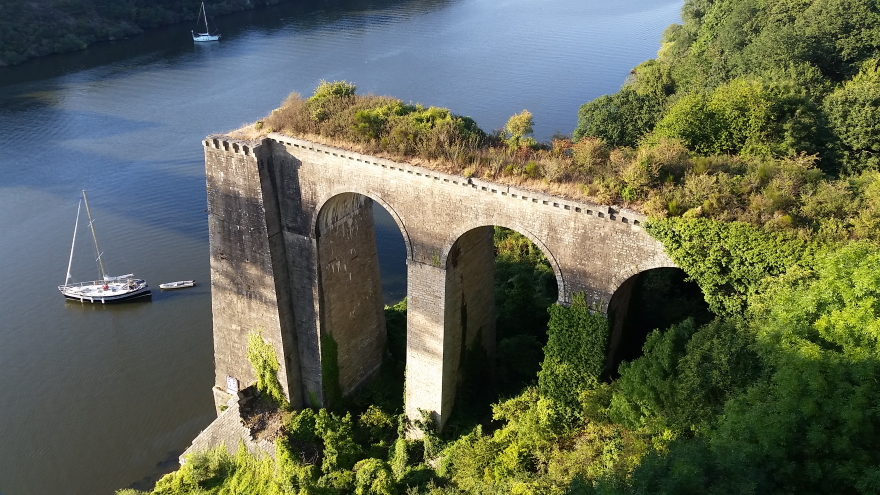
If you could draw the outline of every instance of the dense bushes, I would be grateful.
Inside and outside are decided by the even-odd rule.
[[[249,334],[248,339],[247,356],[249,361],[252,366],[257,377],[256,386],[258,391],[267,395],[273,402],[282,407],[289,407],[289,402],[281,387],[277,374],[280,367],[274,349],[271,344],[267,343],[262,339],[261,332]]]
[[[655,336],[656,345],[630,367],[645,370],[658,348],[668,370],[689,373],[701,383],[694,389],[684,375],[651,387],[659,374],[651,371],[620,390],[641,407],[635,417],[643,420],[658,416],[674,426],[675,409],[700,412],[705,426],[698,434],[680,435],[666,451],[654,451],[627,477],[600,481],[596,493],[876,493],[879,486],[876,469],[880,451],[872,441],[880,424],[880,416],[874,406],[880,398],[880,390],[874,378],[879,370],[877,333],[880,323],[880,278],[880,251],[876,244],[855,243],[821,252],[808,264],[766,281],[766,291],[752,298],[747,317],[723,324],[735,332],[713,323],[697,331],[687,343],[688,350],[669,353],[660,341],[681,339],[675,332]],[[715,335],[712,345],[696,336],[707,331]],[[645,389],[644,393],[626,393],[626,388]],[[683,386],[697,393],[678,395]],[[700,368],[690,365],[692,359],[705,362]],[[686,424],[673,428],[684,433]]]
[[[736,153],[779,158],[804,153],[818,155],[823,171],[853,174],[877,169],[876,142],[878,120],[873,117],[880,91],[875,81],[880,29],[880,8],[870,0],[814,0],[803,2],[766,3],[755,0],[686,0],[682,13],[683,25],[672,25],[665,33],[657,58],[636,67],[622,90],[583,105],[574,137],[595,136],[614,146],[630,146],[662,136],[679,138],[690,150],[701,154]]]
[[[542,396],[552,400],[558,405],[558,410],[570,424],[577,424],[584,419],[580,406],[580,394],[582,390],[595,388],[605,365],[605,353],[608,337],[608,321],[596,308],[590,308],[585,304],[582,294],[575,297],[571,305],[567,307],[556,305],[549,307],[551,317],[548,326],[548,340],[544,350],[544,357],[538,377],[538,387]]]
[[[469,177],[475,176],[602,204],[624,204],[656,218],[677,217],[738,221],[772,230],[836,240],[852,238],[877,239],[880,225],[880,172],[871,168],[874,147],[871,128],[872,93],[878,71],[867,64],[853,80],[833,91],[824,102],[823,115],[808,94],[788,82],[740,80],[719,84],[712,92],[680,95],[663,115],[650,112],[628,117],[607,112],[637,112],[630,108],[638,99],[630,85],[607,101],[601,99],[584,107],[580,114],[590,122],[575,130],[576,142],[561,137],[545,145],[530,138],[533,116],[525,111],[512,117],[504,128],[491,135],[479,130],[472,120],[452,114],[449,110],[410,104],[392,98],[356,95],[354,86],[346,82],[322,83],[308,100],[293,93],[281,107],[251,127],[235,131],[242,137],[253,137],[269,131],[278,131],[422,164]],[[825,145],[811,129],[816,120],[828,120],[841,138],[823,155],[810,154]],[[645,123],[659,119],[655,130],[637,141],[625,130],[611,128],[631,117]],[[823,170],[831,156],[839,157],[845,170],[865,170],[836,178]],[[662,87],[639,78],[632,85],[657,94]],[[633,144],[637,147],[614,147],[608,143]],[[641,69],[636,74],[658,72]],[[609,132],[588,131],[602,127]],[[596,111],[585,117],[586,108]]]
[[[454,163],[461,163],[465,155],[474,151],[486,137],[471,118],[454,115],[447,109],[408,104],[393,98],[355,95],[355,86],[345,82],[322,82],[309,99],[302,99],[295,93],[290,95],[280,108],[256,124],[257,128],[264,132],[278,131],[298,135],[325,138],[336,144],[360,145],[370,152],[388,152],[397,156],[447,160]]]

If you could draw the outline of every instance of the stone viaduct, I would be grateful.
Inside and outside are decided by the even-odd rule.
[[[320,405],[356,390],[378,371],[385,351],[385,332],[372,208],[377,203],[395,219],[406,246],[408,310],[405,390],[406,414],[415,418],[420,408],[434,412],[442,427],[453,407],[464,346],[482,345],[494,357],[493,226],[505,226],[525,235],[543,251],[556,274],[559,303],[568,303],[576,292],[607,310],[627,305],[634,275],[649,269],[674,266],[660,244],[641,229],[645,217],[635,212],[569,200],[487,181],[447,174],[273,133],[260,141],[240,141],[220,135],[204,139],[208,195],[213,323],[216,375],[214,391],[216,405],[221,406],[240,388],[256,380],[247,358],[247,335],[258,330],[275,349],[280,363],[279,379],[293,406]],[[620,338],[618,328],[612,329],[612,344]]]

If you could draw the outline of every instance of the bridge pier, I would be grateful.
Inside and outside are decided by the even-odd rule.
[[[494,258],[493,227],[483,227],[469,231],[457,241],[445,267],[440,266],[439,258],[435,257],[430,264],[408,261],[407,368],[405,399],[407,417],[420,418],[419,409],[431,411],[438,426],[442,428],[449,417],[466,370],[476,368],[491,369],[494,363],[495,347]],[[467,358],[476,347],[482,348],[489,362],[487,366],[468,366]],[[485,376],[485,383],[491,383],[491,376]]]

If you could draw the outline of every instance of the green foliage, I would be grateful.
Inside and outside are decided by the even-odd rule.
[[[394,443],[389,456],[389,464],[395,477],[399,482],[407,472],[407,466],[410,462],[408,443],[405,438],[401,435]]]
[[[659,136],[681,139],[688,148],[699,153],[708,154],[738,153],[744,155],[774,155],[781,156],[813,151],[819,130],[816,126],[818,119],[818,109],[806,96],[795,91],[791,85],[768,85],[759,80],[735,79],[719,86],[708,96],[697,93],[684,95],[673,104],[657,125],[656,132]]]
[[[841,158],[844,169],[850,172],[858,172],[868,169],[877,170],[880,164],[880,133],[876,128],[880,119],[880,70],[877,66],[877,59],[866,61],[857,75],[834,90],[822,103],[833,133],[839,138]]]
[[[573,133],[573,138],[576,142],[584,137],[595,137],[612,146],[635,146],[642,135],[651,130],[660,116],[663,108],[663,100],[654,95],[648,94],[641,94],[632,89],[626,87],[617,93],[610,95],[605,95],[581,106],[578,113],[578,124]]]
[[[556,276],[542,251],[526,237],[512,230],[496,226],[494,230],[496,311],[498,315],[497,332],[500,340],[517,335],[527,334],[537,337],[543,335],[548,319],[546,310],[557,298]]]
[[[356,472],[355,495],[395,495],[398,493],[395,487],[395,481],[390,468],[387,463],[378,459],[373,458],[360,461],[354,466],[354,471]]]
[[[875,378],[880,370],[879,356],[880,325],[880,250],[876,244],[859,242],[817,250],[803,266],[791,265],[785,273],[766,280],[749,300],[748,318],[730,322],[716,321],[695,331],[684,324],[651,337],[643,357],[622,369],[609,412],[611,418],[627,415],[646,424],[673,426],[684,430],[699,417],[711,419],[710,427],[692,429],[696,436],[683,436],[646,456],[629,477],[613,476],[597,484],[596,493],[876,493],[878,486],[877,467],[880,454],[873,440],[880,425],[880,389]]]
[[[362,456],[362,448],[353,440],[353,427],[351,414],[347,412],[345,416],[340,416],[321,409],[316,416],[315,431],[317,435],[323,441],[323,458],[321,467],[322,473],[329,474],[339,470],[350,470]]]
[[[561,413],[567,422],[574,425],[583,418],[580,390],[594,388],[604,367],[608,333],[608,322],[606,317],[594,308],[589,308],[584,301],[583,294],[574,296],[571,306],[554,305],[549,308],[548,340],[544,350],[544,357],[538,377],[538,384],[541,395],[558,403]]]
[[[374,405],[370,405],[365,412],[360,415],[359,420],[359,426],[369,432],[369,441],[373,443],[385,444],[397,434],[398,416],[387,413]]]
[[[314,443],[319,439],[316,433],[316,429],[317,414],[311,409],[304,409],[293,414],[288,421],[286,428],[287,433],[292,439],[303,442]]]
[[[439,159],[463,165],[487,137],[471,118],[452,114],[447,108],[425,107],[419,104],[406,104],[394,98],[371,96],[356,96],[354,85],[344,82],[322,83],[309,100],[303,100],[295,93],[291,94],[281,108],[274,111],[263,120],[263,128],[300,135],[317,136],[365,147],[370,151],[383,151],[402,157],[418,157],[434,160]]]
[[[667,253],[700,287],[711,310],[717,315],[732,316],[741,314],[745,308],[748,297],[759,287],[759,283],[767,277],[777,276],[803,259],[807,248],[806,242],[782,233],[772,233],[738,222],[728,223],[705,219],[690,220],[674,218],[651,221],[645,228],[651,235],[662,242]]]
[[[310,101],[319,101],[327,99],[348,97],[356,95],[356,85],[343,81],[338,81],[328,82],[322,79],[319,83],[314,92],[312,97],[309,98]]]
[[[260,392],[264,393],[274,402],[283,407],[289,407],[289,404],[278,379],[279,364],[274,349],[271,344],[264,341],[260,332],[248,334],[248,342],[247,357],[253,368],[257,377],[257,388]]]
[[[699,432],[710,426],[728,399],[740,393],[761,377],[763,371],[762,362],[753,347],[754,337],[748,330],[731,322],[715,321],[698,329],[690,319],[661,332],[655,331],[644,344],[644,355],[631,363],[623,363],[620,367],[620,378],[615,384],[615,390],[608,413],[611,420],[630,428],[646,427],[651,431],[662,432],[666,427],[679,432],[686,431]]]
[[[503,129],[503,137],[508,146],[515,151],[522,146],[530,146],[535,144],[535,141],[529,137],[533,134],[533,129],[534,121],[533,116],[527,109],[510,117]]]
[[[439,436],[439,429],[434,415],[429,411],[419,408],[420,418],[414,420],[413,425],[421,432],[424,451],[424,461],[427,463],[431,462],[438,455],[442,445],[442,441]]]
[[[242,443],[235,456],[230,456],[223,445],[202,453],[191,454],[178,471],[164,476],[156,484],[152,495],[181,495],[194,493],[207,494],[276,495],[296,493],[285,489],[276,477],[274,462],[266,455],[258,457],[249,454]]]
[[[672,25],[665,33],[657,58],[637,66],[619,93],[601,97],[581,107],[581,118],[573,137],[596,136],[615,146],[632,146],[655,130],[659,135],[681,139],[693,152],[706,153],[785,156],[818,153],[824,170],[858,172],[876,166],[874,143],[877,133],[875,83],[869,82],[880,45],[880,9],[871,0],[824,0],[772,3],[749,0],[687,0],[682,10],[683,25]]]
[[[384,311],[386,327],[388,347],[393,359],[399,362],[405,362],[406,358],[406,333],[407,299],[405,298],[393,306],[385,306]]]

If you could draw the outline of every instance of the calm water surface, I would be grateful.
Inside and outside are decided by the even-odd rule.
[[[447,107],[474,118],[484,130],[500,128],[509,116],[525,108],[535,115],[537,138],[546,139],[555,132],[571,133],[579,104],[617,89],[633,66],[655,54],[661,31],[679,19],[680,0],[543,0],[475,0],[353,1],[331,2],[300,1],[217,19],[223,42],[193,46],[188,25],[170,26],[127,40],[95,46],[84,52],[45,58],[0,71],[0,391],[0,492],[4,495],[109,494],[118,488],[141,485],[176,466],[176,457],[214,416],[212,399],[213,367],[205,188],[201,138],[263,117],[293,90],[308,95],[321,79],[355,81],[360,92],[393,95],[408,101]],[[64,280],[79,190],[88,190],[100,242],[110,270],[117,274],[133,272],[151,284],[193,278],[199,286],[170,294],[155,291],[152,301],[107,307],[65,303],[55,287]],[[377,215],[385,297],[390,302],[405,294],[404,250],[395,225],[380,211]],[[82,222],[72,274],[81,281],[95,276],[95,263]]]

